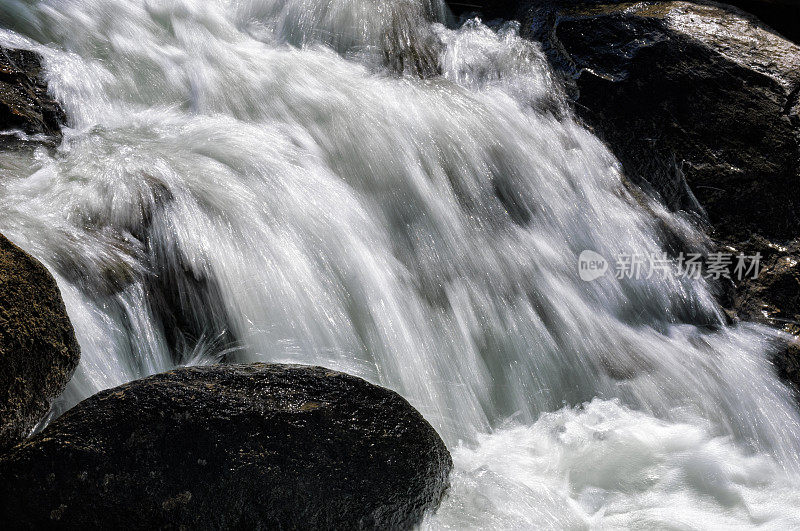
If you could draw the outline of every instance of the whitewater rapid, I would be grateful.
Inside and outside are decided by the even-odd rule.
[[[0,0],[0,44],[35,49],[44,56],[49,87],[71,118],[58,149],[29,148],[0,157],[0,232],[44,262],[57,278],[83,352],[80,365],[52,416],[99,390],[181,365],[258,361],[318,364],[347,372],[396,390],[420,410],[447,442],[455,461],[451,492],[426,528],[800,527],[800,421],[795,404],[767,361],[777,333],[753,324],[728,327],[703,278],[579,279],[577,257],[586,249],[608,256],[674,251],[674,242],[699,251],[708,243],[686,220],[627,192],[617,161],[597,139],[575,122],[537,44],[519,39],[515,23],[488,27],[475,19],[454,30],[443,4],[433,0]]]

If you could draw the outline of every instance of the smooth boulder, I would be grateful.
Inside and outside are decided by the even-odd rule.
[[[32,51],[0,47],[0,131],[4,135],[0,139],[11,140],[18,139],[11,133],[18,131],[50,143],[61,140],[61,127],[67,119],[59,103],[48,92],[48,87],[42,71],[42,56]]]
[[[25,438],[39,421],[47,414],[51,403],[63,390],[79,361],[80,350],[56,282],[42,264],[0,234],[0,452]]]
[[[419,522],[425,511],[436,507],[445,491],[452,462],[446,447],[433,428],[398,394],[349,375],[323,368],[292,365],[251,364],[185,368],[143,379],[100,393],[78,404],[43,431],[0,458],[0,513],[13,528],[59,526],[73,528],[236,528],[407,529]]]

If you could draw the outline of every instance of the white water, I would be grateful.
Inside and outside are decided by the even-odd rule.
[[[0,159],[0,231],[46,263],[59,281],[82,348],[82,362],[53,414],[104,388],[183,364],[262,360],[322,364],[396,389],[418,407],[449,444],[456,464],[450,495],[425,528],[800,526],[799,418],[791,398],[766,361],[775,333],[749,324],[727,329],[704,281],[680,279],[618,280],[609,275],[588,284],[577,277],[577,254],[588,248],[604,254],[657,252],[666,246],[665,225],[692,245],[703,246],[702,235],[653,204],[654,218],[625,191],[616,162],[599,141],[573,122],[537,45],[518,39],[513,25],[496,32],[472,21],[457,31],[444,29],[442,4],[419,5],[413,0],[0,0],[1,42],[35,49],[44,54],[51,88],[72,120],[59,149],[4,153]],[[443,74],[423,80],[385,57],[435,57]]]

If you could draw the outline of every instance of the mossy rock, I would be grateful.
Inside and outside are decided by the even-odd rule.
[[[48,413],[51,401],[61,393],[79,361],[80,350],[56,282],[42,264],[0,234],[0,450],[5,449],[23,440],[40,420]]]

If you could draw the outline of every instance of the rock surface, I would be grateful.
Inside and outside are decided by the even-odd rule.
[[[709,0],[694,0],[694,4],[733,6],[755,16],[782,35],[796,42],[800,42],[800,0],[729,0],[719,3]],[[455,16],[469,16],[476,14],[487,20],[496,18],[511,19],[517,18],[533,6],[540,4],[551,3],[551,0],[447,0],[448,5]],[[624,3],[620,0],[579,0],[571,3],[603,3],[607,4],[616,3]]]
[[[524,26],[525,35],[542,41],[552,63],[563,73],[572,87],[578,114],[609,146],[622,163],[626,173],[635,183],[648,185],[662,196],[667,205],[676,209],[699,210],[685,183],[704,208],[721,241],[736,243],[756,233],[776,242],[792,239],[798,234],[800,190],[796,185],[800,169],[800,48],[770,32],[749,16],[712,6],[670,1],[660,2],[609,4],[565,2],[543,4],[530,10]]]
[[[78,363],[80,351],[60,293],[55,281],[45,267],[0,234],[0,451],[23,440],[48,411],[52,400],[61,393]]]
[[[48,94],[47,86],[42,76],[42,68],[41,57],[37,53],[30,51],[4,48],[0,47],[0,131],[6,132],[18,130],[28,135],[42,135],[51,141],[61,139],[61,125],[67,120],[61,106]]]
[[[485,20],[490,20],[496,18],[500,18],[510,20],[516,18],[518,12],[526,7],[530,3],[524,0],[445,0],[454,15],[458,17],[464,15],[469,16],[476,14],[480,16]]]
[[[797,335],[800,321],[800,250],[800,241],[795,240],[783,246],[778,246],[760,236],[755,236],[737,246],[737,250],[748,256],[760,254],[760,270],[757,279],[738,282],[730,305],[740,319],[768,324]]]
[[[42,432],[0,458],[0,512],[12,528],[50,526],[104,528],[241,528],[264,529],[291,528],[410,528],[443,497],[452,463],[448,451],[432,427],[400,395],[351,376],[317,367],[256,364],[179,369],[99,393],[76,406]]]
[[[521,19],[523,36],[540,41],[552,65],[562,74],[573,97],[577,114],[613,150],[631,181],[659,194],[669,207],[708,215],[720,242],[733,243],[747,240],[754,233],[776,242],[787,242],[800,234],[800,189],[795,185],[800,171],[800,47],[786,40],[752,16],[727,5],[673,1],[629,2],[590,0],[542,0],[490,2],[479,1],[449,4],[455,11],[476,8],[490,15]]]

